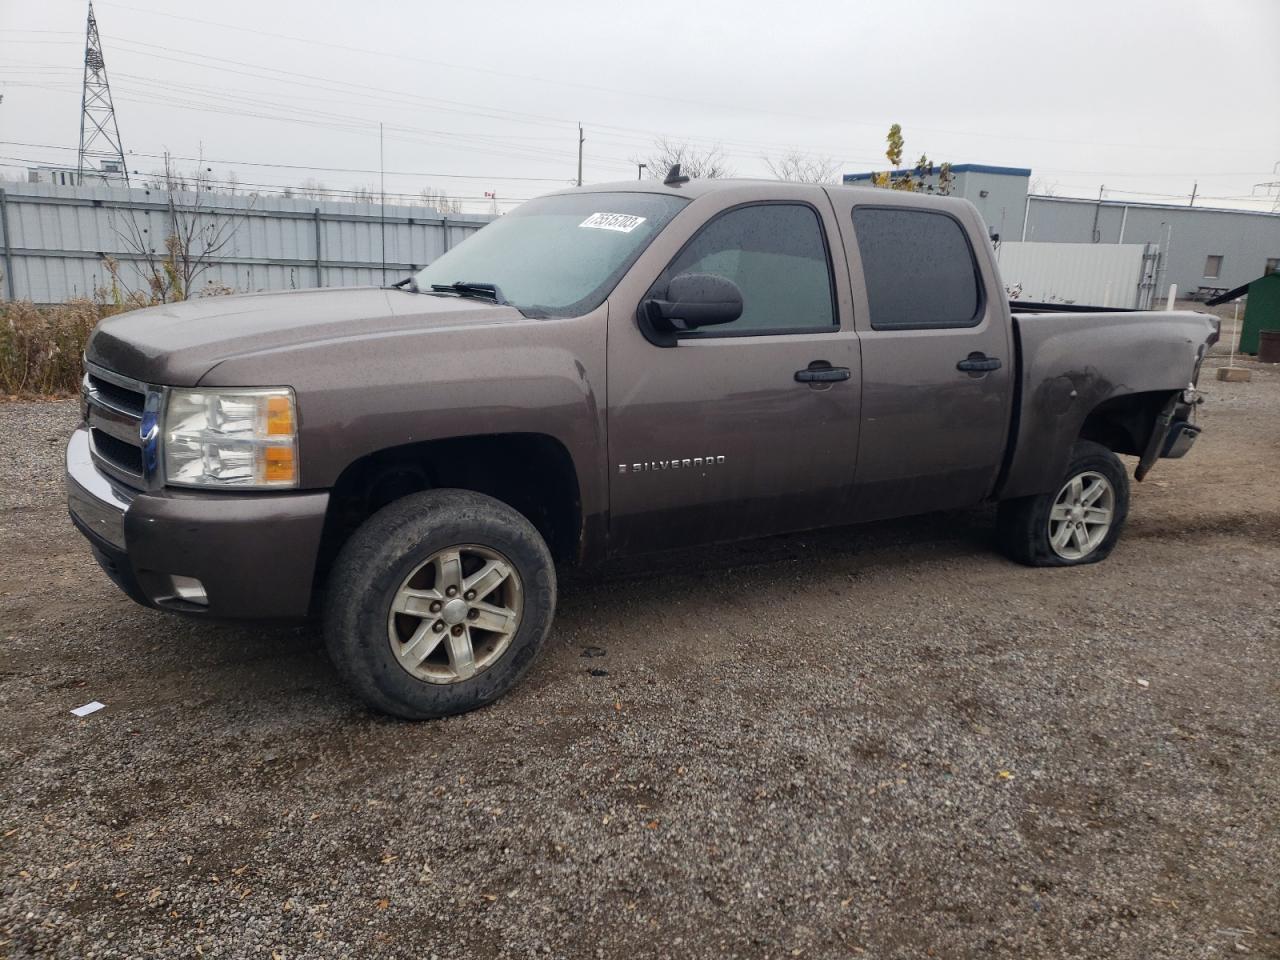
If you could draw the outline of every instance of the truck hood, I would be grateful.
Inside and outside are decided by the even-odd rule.
[[[417,294],[386,288],[346,288],[291,291],[196,299],[139,310],[104,319],[89,338],[85,354],[87,361],[132,378],[160,385],[193,386],[219,362],[236,357],[318,342],[474,324],[530,322],[516,309],[479,300]]]

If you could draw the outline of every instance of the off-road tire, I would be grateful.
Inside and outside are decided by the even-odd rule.
[[[406,720],[419,720],[463,713],[491,703],[513,687],[529,667],[542,644],[553,620],[557,590],[555,568],[545,541],[523,515],[498,500],[469,490],[440,489],[410,495],[390,504],[364,522],[342,548],[329,575],[323,611],[323,631],[330,659],[351,688],[373,709]],[[397,660],[388,638],[388,621],[394,596],[413,570],[440,550],[460,544],[474,544],[493,550],[508,559],[520,577],[524,604],[518,627],[502,657],[470,678],[446,684],[428,682],[415,677]]]
[[[1031,566],[1061,567],[1096,563],[1108,557],[1118,540],[1128,514],[1130,490],[1128,478],[1123,464],[1113,452],[1100,444],[1081,440],[1074,445],[1069,463],[1061,481],[1048,493],[1005,501],[999,504],[997,519],[997,537],[1001,550],[1013,560]],[[1050,543],[1050,515],[1060,492],[1073,478],[1089,472],[1100,474],[1110,482],[1114,497],[1111,525],[1102,541],[1084,556],[1069,559],[1060,555]]]

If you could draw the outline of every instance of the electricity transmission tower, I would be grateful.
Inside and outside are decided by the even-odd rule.
[[[1257,194],[1259,190],[1263,190],[1263,195],[1275,198],[1272,207],[1273,212],[1280,212],[1280,180],[1256,184],[1252,193]],[[1273,173],[1280,173],[1280,161],[1273,166]]]
[[[87,166],[91,176],[103,172],[120,173],[129,186],[128,170],[125,161],[92,1],[89,0],[83,80],[80,141],[77,174],[77,183],[82,186]],[[89,164],[93,160],[100,161],[97,168]]]

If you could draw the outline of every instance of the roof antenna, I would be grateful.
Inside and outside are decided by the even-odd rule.
[[[689,182],[691,178],[681,174],[681,163],[674,163],[671,167],[664,181],[664,185],[675,186]]]

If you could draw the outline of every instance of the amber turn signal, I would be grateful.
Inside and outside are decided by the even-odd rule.
[[[263,450],[264,481],[270,483],[292,483],[296,481],[296,464],[294,454],[294,449],[290,446],[267,446]]]
[[[267,435],[272,436],[291,436],[294,432],[293,409],[290,396],[272,396],[267,398]]]

